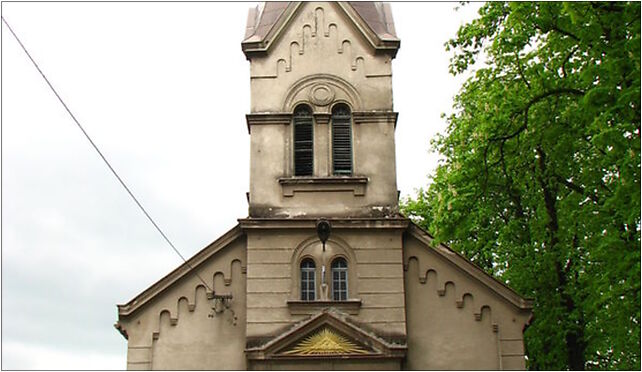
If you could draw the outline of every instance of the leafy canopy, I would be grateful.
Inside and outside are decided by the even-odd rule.
[[[484,54],[487,62],[463,86],[454,103],[455,113],[448,118],[448,131],[432,143],[445,158],[432,177],[432,184],[402,206],[404,212],[441,241],[451,245],[490,273],[496,275],[526,297],[534,298],[534,318],[524,334],[528,366],[533,369],[640,369],[640,2],[507,3],[491,2],[481,8],[477,19],[461,27],[456,37],[447,43],[447,49],[454,52],[450,72],[456,75],[472,69],[477,59]]]

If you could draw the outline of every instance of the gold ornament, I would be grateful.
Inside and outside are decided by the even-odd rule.
[[[367,354],[368,352],[344,337],[333,332],[327,328],[323,328],[322,330],[308,337],[299,343],[292,350],[282,353],[285,355],[324,355],[347,354]]]

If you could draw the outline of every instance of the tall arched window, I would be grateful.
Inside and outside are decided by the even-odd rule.
[[[334,259],[331,265],[332,281],[332,292],[333,300],[338,301],[343,301],[347,300],[348,296],[348,268],[347,263],[345,259],[341,257]]]
[[[312,110],[306,105],[298,105],[294,111],[293,119],[294,125],[294,172],[295,176],[311,176],[313,173],[313,129]]]
[[[333,175],[351,175],[353,170],[352,167],[352,145],[351,122],[351,115],[350,108],[345,104],[336,104],[332,110],[332,151]]]
[[[302,261],[300,266],[301,288],[301,300],[308,301],[314,301],[316,297],[315,294],[316,285],[315,284],[315,264],[313,260],[309,258],[307,258]]]

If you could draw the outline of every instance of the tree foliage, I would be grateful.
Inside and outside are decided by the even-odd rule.
[[[489,3],[483,5],[476,20],[461,27],[456,37],[446,44],[453,53],[450,73],[459,74],[471,69],[480,55],[485,55],[486,65],[475,72],[455,98],[455,113],[448,118],[448,130],[432,143],[445,159],[432,177],[432,184],[402,206],[406,214],[432,233],[438,241],[447,243],[534,302],[533,318],[524,335],[529,369],[640,369],[640,3],[558,3]]]

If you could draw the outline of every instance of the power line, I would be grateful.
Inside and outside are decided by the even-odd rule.
[[[105,157],[65,103],[28,51],[16,34],[7,22],[5,18],[1,17],[2,20],[21,47],[57,98],[95,150],[99,155],[112,173],[144,214],[164,239],[189,268],[193,270],[195,274],[208,289],[212,292],[214,292],[207,283],[194,269],[187,261],[149,214],[134,195]]]

